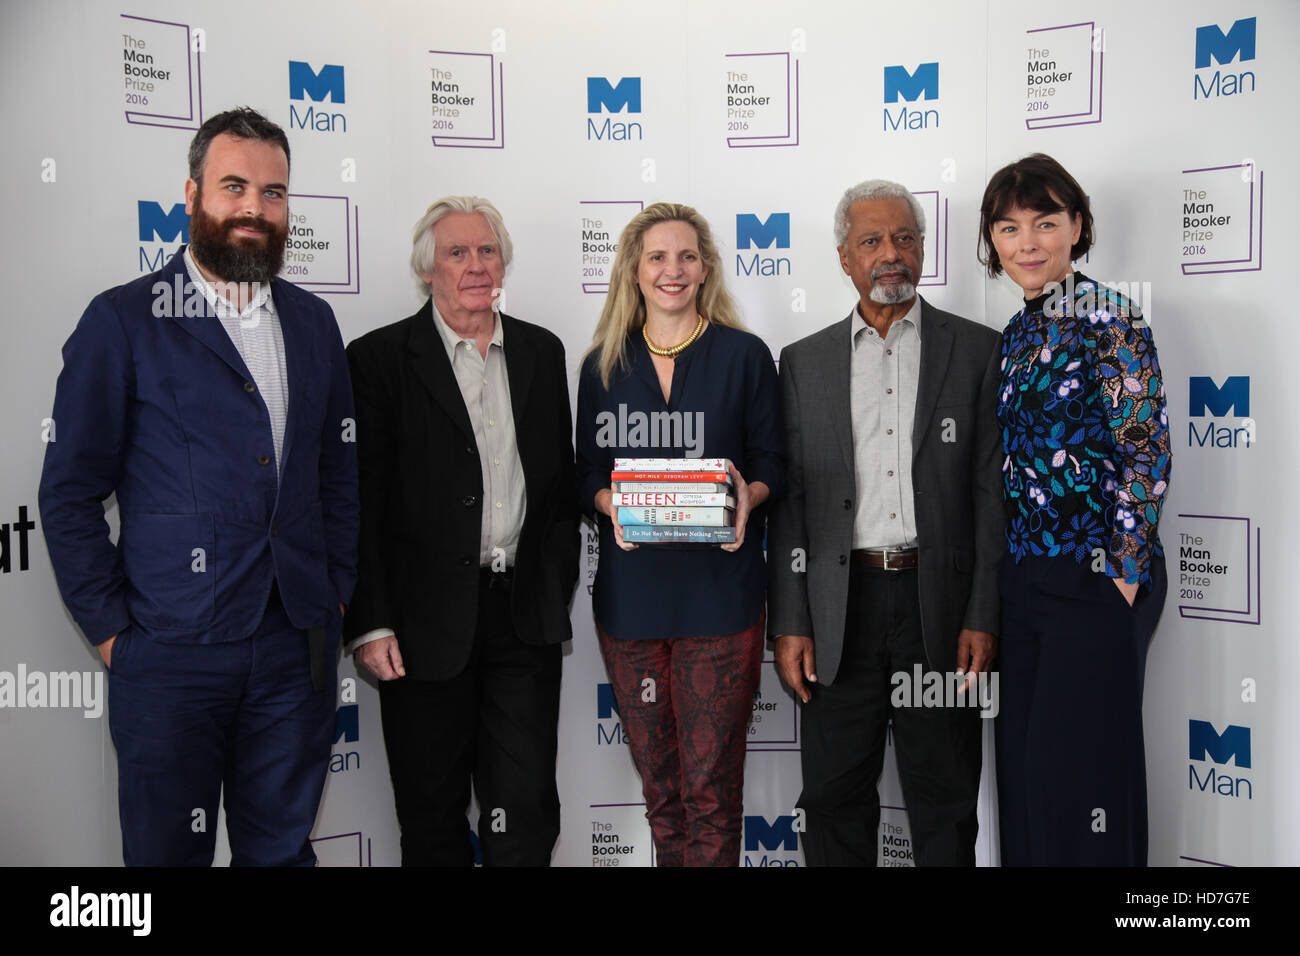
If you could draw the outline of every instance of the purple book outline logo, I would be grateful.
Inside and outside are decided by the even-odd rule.
[[[799,145],[799,61],[786,52],[769,53],[725,54],[727,58],[738,61],[732,66],[740,67],[744,58],[771,57],[785,58],[785,118],[784,130],[774,129],[765,132],[746,135],[727,136],[728,148],[786,147]]]
[[[1244,609],[1211,607],[1200,605],[1178,605],[1180,616],[1184,618],[1259,625],[1261,621],[1260,566],[1260,529],[1255,528],[1253,562],[1251,551],[1251,519],[1247,517],[1179,514],[1178,518],[1208,521],[1238,522],[1239,526],[1233,530],[1244,535],[1246,568],[1244,594],[1240,600],[1245,604]]]
[[[1262,271],[1262,171],[1250,161],[1228,165],[1182,170],[1184,175],[1200,173],[1220,173],[1219,180],[1224,175],[1235,172],[1236,178],[1248,186],[1247,208],[1248,214],[1247,244],[1244,258],[1208,259],[1181,263],[1183,275]]]
[[[763,674],[772,676],[776,682],[773,686],[776,692],[773,698],[779,706],[788,707],[789,719],[789,731],[779,729],[775,732],[778,736],[764,739],[761,728],[759,733],[747,739],[746,752],[797,752],[799,748],[798,730],[799,726],[798,711],[792,698],[781,687],[779,678],[775,678],[775,670],[764,667]],[[774,665],[775,656],[763,658],[762,665]]]
[[[1051,34],[1057,31],[1075,31],[1069,34],[1060,34],[1044,38],[1058,41],[1072,46],[1081,45],[1087,50],[1087,61],[1089,65],[1088,86],[1088,109],[1079,112],[1031,117],[1026,119],[1026,128],[1032,130],[1101,123],[1102,117],[1102,99],[1104,44],[1105,32],[1090,21],[1066,25],[1025,31],[1031,37],[1035,34]]]
[[[490,133],[486,136],[452,135],[440,134],[431,137],[434,147],[493,149],[504,149],[504,117],[503,64],[496,63],[494,54],[438,50],[429,50],[430,55],[441,57],[472,57],[481,59],[467,61],[464,66],[472,68],[486,65],[488,85],[490,91],[489,102]]]
[[[336,200],[343,204],[341,208],[344,228],[346,273],[342,281],[328,281],[311,278],[309,274],[301,279],[291,275],[285,277],[305,290],[320,294],[360,294],[359,242],[359,211],[346,196],[336,196],[290,193],[290,200]],[[286,266],[293,263],[286,261]]]
[[[120,14],[121,18],[166,27],[175,27],[183,33],[179,39],[185,51],[187,90],[187,111],[183,114],[168,114],[129,110],[125,111],[125,117],[128,124],[188,130],[196,130],[202,125],[201,52],[192,48],[190,26],[183,24],[125,14]]]
[[[350,857],[353,851],[350,845],[355,841],[356,867],[369,867],[373,866],[371,839],[364,837],[361,831],[355,831],[326,836],[314,837],[310,840],[314,849],[319,847],[328,855],[341,854],[346,853]]]
[[[614,803],[595,803],[588,805],[591,810],[614,808],[620,809],[632,807],[646,808],[645,800],[638,802]],[[649,846],[650,852],[650,866],[655,866],[655,850],[651,831],[649,825],[648,819],[643,816],[642,820],[645,824],[645,834],[644,838],[645,844]]]
[[[933,255],[928,249],[926,256],[926,269],[918,279],[916,286],[946,286],[948,266],[948,200],[940,194],[938,190],[913,191],[913,194],[924,207],[929,227],[926,233],[934,238]]]
[[[613,236],[620,235],[627,222],[635,215],[644,209],[644,202],[638,200],[580,201],[583,220],[592,219],[600,215],[604,206],[612,215],[600,221],[604,222],[618,222],[617,227],[603,227]],[[608,294],[609,281],[600,282],[595,275],[588,277],[587,269],[600,269],[599,265],[589,265],[584,260],[582,267],[583,272],[582,291],[586,294]],[[608,269],[612,267],[612,256],[610,264],[601,270],[601,274],[608,275]],[[587,281],[588,278],[597,278],[597,281]],[[588,589],[590,594],[592,588],[589,584]]]

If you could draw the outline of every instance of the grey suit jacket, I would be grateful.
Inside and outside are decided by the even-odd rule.
[[[965,628],[998,633],[998,565],[1005,548],[1000,466],[1003,455],[995,413],[1000,374],[1000,335],[992,329],[935,308],[922,300],[921,357],[913,436],[913,481],[919,554],[919,588],[924,639],[930,669],[947,672],[955,668],[958,632]],[[789,461],[787,494],[771,511],[768,546],[769,585],[768,634],[812,637],[819,683],[833,683],[842,657],[854,517],[858,496],[874,489],[856,488],[851,425],[850,376],[850,317],[784,348],[779,359]]]

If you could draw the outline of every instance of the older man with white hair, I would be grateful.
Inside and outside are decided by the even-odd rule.
[[[472,782],[480,810],[478,832],[484,865],[547,865],[560,828],[555,771],[562,643],[571,637],[568,605],[576,582],[579,545],[572,431],[563,346],[554,333],[499,312],[505,273],[513,255],[510,237],[496,207],[482,198],[453,196],[435,202],[415,226],[411,266],[428,301],[414,315],[365,335],[347,348],[357,407],[361,508],[360,581],[346,622],[357,664],[379,678],[382,721],[401,834],[402,865],[470,865],[474,859],[466,814]]]
[[[769,526],[768,631],[776,640],[776,668],[800,700],[805,855],[810,865],[876,865],[880,803],[877,790],[890,718],[917,865],[973,865],[982,740],[976,695],[897,693],[904,682],[954,689],[983,676],[995,654],[998,614],[997,567],[1003,550],[999,433],[995,416],[1000,336],[989,328],[932,307],[915,291],[923,266],[924,213],[912,194],[899,184],[873,179],[846,190],[834,217],[840,265],[858,290],[859,301],[848,317],[782,350],[780,368],[789,460],[787,496],[774,507]]]

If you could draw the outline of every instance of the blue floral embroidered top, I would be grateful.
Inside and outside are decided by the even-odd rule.
[[[1095,549],[1104,550],[1107,574],[1131,583],[1149,583],[1151,557],[1164,554],[1156,531],[1171,466],[1166,402],[1153,339],[1139,307],[1123,296],[1075,273],[1051,294],[1029,300],[1004,330],[998,414],[1006,457],[1003,467],[1004,499],[1008,505],[1008,547],[1017,563],[1027,556],[1072,557],[1080,563],[1091,559]]]

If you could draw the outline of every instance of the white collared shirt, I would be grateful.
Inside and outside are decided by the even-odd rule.
[[[884,340],[869,326],[855,306],[851,328],[851,414],[857,496],[852,548],[915,547],[917,539],[912,480],[912,439],[920,365],[921,337],[921,301],[918,294],[909,312],[891,324]]]
[[[525,481],[517,446],[507,372],[502,323],[494,313],[494,331],[485,356],[480,355],[475,339],[460,337],[441,316],[435,304],[430,303],[435,325],[444,345],[468,413],[479,455],[482,475],[482,518],[479,566],[492,566],[495,561],[499,569],[513,566],[526,509]]]

